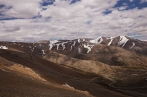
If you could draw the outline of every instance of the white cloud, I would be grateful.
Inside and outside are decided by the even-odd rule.
[[[147,2],[147,0],[141,0],[141,3]]]
[[[121,7],[117,8],[120,10],[124,10],[129,6],[123,6]]]
[[[8,1],[0,0],[0,4],[1,3],[8,6],[12,6],[12,9],[3,8],[3,12],[6,16],[4,17],[7,17],[25,18],[26,19],[7,20],[3,20],[4,23],[0,23],[0,39],[2,40],[6,40],[13,41],[11,40],[20,41],[31,41],[49,39],[70,39],[84,37],[95,38],[101,36],[110,36],[127,35],[131,33],[133,35],[141,35],[144,37],[143,38],[147,37],[147,31],[146,27],[147,25],[146,21],[147,15],[147,8],[141,9],[142,10],[137,9],[125,10],[126,6],[118,8],[124,11],[118,11],[118,9],[112,8],[117,2],[119,0],[82,0],[78,2],[71,5],[70,2],[72,0],[63,1],[65,0],[56,0],[53,5],[44,6],[40,6],[39,2],[43,2],[40,0],[6,0]],[[30,18],[36,16],[39,12],[42,17],[43,18],[32,19]],[[107,10],[112,10],[111,14],[106,15],[105,16],[103,12]],[[52,17],[47,21],[46,22],[46,17]],[[42,8],[46,8],[46,10],[41,11]],[[4,38],[6,36],[10,36],[6,38]],[[141,16],[140,18],[138,17]]]
[[[40,6],[39,2],[41,2],[41,0],[0,0],[0,4],[2,4],[8,7],[12,7],[8,9],[9,8],[5,8],[5,11],[3,11],[3,14],[8,17],[23,18],[32,18],[34,16],[38,15],[38,13],[40,10]]]

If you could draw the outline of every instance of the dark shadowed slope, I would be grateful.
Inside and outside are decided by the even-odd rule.
[[[21,61],[18,65],[15,60],[14,59],[19,60],[17,57],[13,59],[10,61],[2,57],[0,57],[0,97],[27,97],[25,96],[30,97],[63,97],[68,96],[75,97],[92,97],[92,96],[85,92],[79,91],[81,90],[76,90],[69,87],[67,86],[69,85],[63,85],[65,86],[58,84],[52,83],[50,83],[54,81],[54,79],[52,80],[48,80],[53,78],[50,78],[47,80],[40,76],[40,75],[44,75],[39,72],[40,69],[36,66],[35,68],[33,68],[29,67],[29,63],[28,66],[24,65],[25,64],[28,62],[25,63]],[[49,71],[45,73],[50,73],[53,71],[47,70]],[[5,51],[2,51],[1,54],[1,55],[4,55],[4,53],[2,54],[2,52],[5,52]],[[12,56],[8,54],[8,56],[14,57],[16,56]],[[15,52],[11,52],[10,50],[11,53],[15,54]],[[12,62],[12,60],[14,60],[15,62]],[[6,51],[6,53],[8,53],[8,51]],[[37,71],[37,67],[38,69],[38,73]],[[45,68],[44,66],[42,69]],[[48,67],[47,69],[49,69]],[[20,64],[21,63],[23,64]]]
[[[32,96],[41,97],[39,96],[48,97],[63,97],[67,96],[76,97],[90,97],[89,93],[97,97],[108,97],[106,96],[113,97],[127,97],[127,95],[118,92],[105,88],[102,86],[95,83],[91,83],[91,79],[97,77],[98,77],[98,75],[86,73],[72,69],[68,67],[61,66],[45,60],[28,55],[24,53],[17,52],[5,50],[0,50],[0,57],[1,55],[0,62],[1,60],[0,69],[0,77],[0,86],[1,84],[0,91],[0,95],[3,96],[9,96],[11,95],[23,97],[21,96]],[[70,86],[75,88],[76,89],[70,88],[70,87]],[[83,91],[87,91],[88,92],[83,92]]]

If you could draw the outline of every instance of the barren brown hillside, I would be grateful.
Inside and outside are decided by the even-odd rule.
[[[91,82],[91,78],[92,79],[99,76],[98,75],[87,73],[82,72],[84,71],[78,71],[74,69],[56,64],[53,63],[39,58],[28,55],[24,53],[14,51],[4,50],[0,50],[1,61],[0,70],[0,77],[1,75],[0,84],[1,86],[0,91],[1,91],[0,95],[9,97],[10,95],[22,97],[22,96],[26,96],[33,97],[31,96],[41,97],[39,96],[48,97],[56,97],[60,95],[60,97],[70,96],[73,97],[91,97],[91,95],[98,97],[105,97],[109,94],[110,97],[115,97],[113,96],[121,97],[125,97],[128,95],[114,91],[97,84]]]

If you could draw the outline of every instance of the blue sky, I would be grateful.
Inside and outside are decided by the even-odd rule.
[[[113,36],[113,37],[121,35],[129,36],[143,40],[147,40],[147,0],[0,0],[0,40],[7,41],[32,41],[48,39],[62,39],[87,38],[96,38],[100,36]]]

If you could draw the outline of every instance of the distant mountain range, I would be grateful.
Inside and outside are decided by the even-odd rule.
[[[54,41],[46,40],[40,41],[32,43],[13,42],[0,42],[0,49],[14,49],[22,51],[27,53],[36,55],[41,57],[42,56],[46,54],[46,53],[50,51],[55,51],[64,54],[66,53],[71,54],[88,54],[92,52],[93,52],[94,49],[92,49],[96,47],[94,46],[102,45],[109,46],[113,47],[112,46],[120,47],[129,51],[134,52],[138,54],[147,55],[147,42],[145,41],[141,41],[137,39],[135,39],[125,36],[120,36],[116,37],[99,37],[95,39],[81,38],[73,40],[52,40]]]

